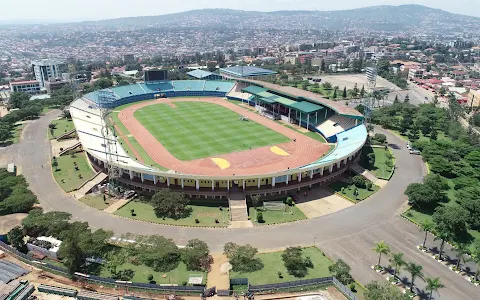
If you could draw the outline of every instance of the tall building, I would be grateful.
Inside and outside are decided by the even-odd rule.
[[[36,94],[40,92],[40,86],[38,81],[36,80],[33,80],[29,81],[21,81],[13,82],[15,81],[10,82],[10,88],[12,92],[23,92],[31,94]]]
[[[135,58],[134,54],[124,54],[123,56],[123,60],[125,64],[133,63],[135,62]]]
[[[58,61],[50,59],[44,59],[37,61],[32,61],[32,69],[36,79],[39,83],[41,89],[45,88],[47,81],[54,80],[62,77],[62,71],[66,71],[67,67],[63,62]]]

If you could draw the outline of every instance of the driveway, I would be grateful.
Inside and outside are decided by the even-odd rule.
[[[425,173],[425,167],[420,156],[412,156],[404,148],[404,141],[387,131],[378,128],[377,131],[385,134],[392,147],[397,163],[396,171],[389,183],[381,190],[368,199],[356,205],[325,216],[287,224],[250,228],[212,229],[164,226],[125,219],[96,210],[77,201],[62,191],[57,185],[52,176],[50,169],[50,146],[46,133],[48,124],[60,114],[57,110],[39,119],[25,129],[24,138],[18,147],[18,151],[0,152],[0,156],[8,155],[7,161],[13,161],[21,167],[32,191],[37,195],[42,206],[47,211],[57,210],[72,213],[72,220],[87,221],[92,228],[102,228],[114,231],[116,237],[126,233],[163,235],[174,239],[177,244],[184,245],[189,239],[198,238],[207,242],[212,252],[221,252],[225,242],[248,243],[262,250],[282,248],[293,245],[313,245],[314,241],[329,256],[335,259],[341,258],[351,266],[354,277],[364,284],[382,278],[369,268],[377,261],[377,256],[371,250],[377,242],[383,240],[390,245],[393,251],[404,253],[406,259],[423,265],[425,276],[440,276],[447,287],[441,290],[441,299],[477,299],[479,290],[468,282],[415,248],[423,239],[423,235],[418,228],[400,217],[401,209],[407,199],[403,193],[408,184],[421,181]],[[422,279],[417,279],[417,285],[423,287]],[[434,299],[440,299],[437,295]]]

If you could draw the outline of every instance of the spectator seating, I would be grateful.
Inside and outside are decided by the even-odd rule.
[[[339,133],[349,129],[355,126],[355,119],[345,116],[337,114],[331,117],[316,127],[319,132],[327,138],[331,137]]]

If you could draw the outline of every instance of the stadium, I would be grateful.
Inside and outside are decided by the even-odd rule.
[[[168,80],[164,75],[159,80],[154,75],[149,75],[149,81],[123,86],[118,86],[84,95],[71,103],[70,110],[80,143],[94,168],[106,173],[122,186],[152,193],[163,188],[182,190],[190,196],[244,198],[249,195],[259,194],[266,196],[319,186],[338,179],[358,157],[367,137],[367,132],[362,115],[354,109],[324,98],[317,94],[295,88],[277,85],[257,80],[266,76],[274,76],[273,72],[253,67],[220,69],[221,79]],[[193,75],[212,79],[212,73],[195,71]]]

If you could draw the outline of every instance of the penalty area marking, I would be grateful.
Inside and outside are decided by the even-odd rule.
[[[290,154],[277,146],[274,146],[270,148],[270,151],[277,155],[282,156],[289,156]]]
[[[228,168],[230,167],[230,163],[226,160],[222,158],[211,158],[211,159],[217,166],[223,170]]]

